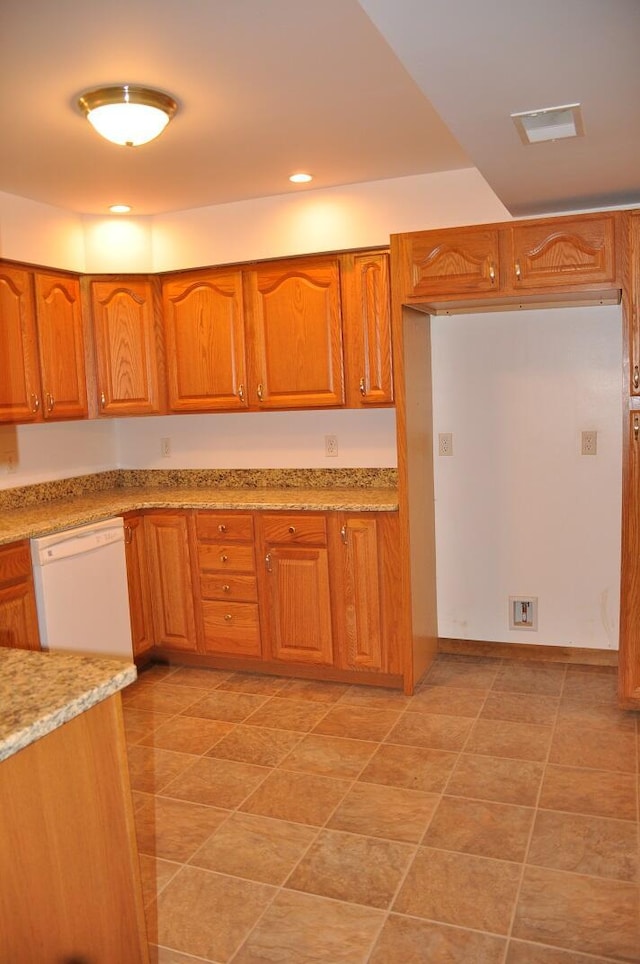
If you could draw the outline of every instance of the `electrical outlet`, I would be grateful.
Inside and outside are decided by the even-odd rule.
[[[164,437],[160,439],[160,451],[161,457],[166,458],[171,458],[171,439],[168,437]]]
[[[581,455],[597,455],[597,431],[593,430],[589,430],[587,431],[582,431],[581,436]]]
[[[325,435],[325,457],[334,457],[338,456],[338,440],[336,435]]]
[[[439,438],[439,456],[453,456],[452,441],[452,433],[439,433],[438,440]]]
[[[509,630],[532,630],[537,631],[538,625],[538,601],[537,597],[529,596],[509,596]]]

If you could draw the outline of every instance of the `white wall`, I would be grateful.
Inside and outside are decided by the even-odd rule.
[[[0,425],[0,490],[42,482],[100,472],[116,467],[117,461],[116,437],[111,420],[99,421],[77,421],[15,426]],[[9,471],[10,462],[13,470]]]
[[[118,466],[126,468],[293,468],[396,467],[395,409],[380,409],[371,411],[339,410],[315,412],[269,412],[210,415],[185,415],[119,420],[116,426]],[[327,433],[338,437],[338,457],[326,457],[324,437]],[[160,456],[160,438],[170,438],[171,456],[167,458]]]
[[[621,310],[616,306],[432,317],[438,606],[439,634],[445,637],[616,649],[618,632],[621,482]],[[538,596],[538,631],[508,631],[508,596],[520,594]],[[581,430],[598,430],[597,456],[580,456]],[[439,457],[436,449],[439,432],[453,432],[453,457]]]
[[[85,255],[83,225],[79,216],[55,207],[5,193],[0,191],[0,257],[81,272],[85,270]]]

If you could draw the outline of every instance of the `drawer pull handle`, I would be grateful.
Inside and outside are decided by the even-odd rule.
[[[222,554],[220,557],[220,561],[225,564],[228,560],[228,556],[226,554]]]
[[[340,533],[343,544],[347,544],[348,539],[347,534],[347,527],[345,523],[340,529]]]
[[[268,572],[272,572],[272,560],[271,553],[267,553],[265,560],[266,568]]]
[[[224,584],[222,587],[222,591],[225,593],[229,593],[230,591],[230,585],[228,584]]]
[[[294,535],[296,532],[296,527],[292,525],[288,527],[288,530],[289,534]]]
[[[229,621],[228,622],[232,620],[232,615],[228,613],[224,616],[225,621]]]
[[[637,390],[640,386],[640,369],[638,365],[634,366],[633,381],[633,387]]]
[[[218,525],[218,530],[220,533],[224,533],[227,531],[227,527],[226,525],[221,523],[221,524]]]
[[[366,384],[364,376],[360,378],[359,385],[359,390],[362,397],[365,397],[367,393],[366,388]]]

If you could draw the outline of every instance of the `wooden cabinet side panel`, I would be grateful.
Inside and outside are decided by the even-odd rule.
[[[32,288],[32,276],[29,271],[0,263],[0,422],[24,422],[35,421],[41,419],[40,377],[37,347],[35,305]]]
[[[625,452],[623,468],[623,501],[622,524],[620,635],[618,677],[620,705],[627,708],[640,709],[640,497],[640,440],[636,435],[636,428],[640,437],[640,412],[630,412],[626,421],[623,441]]]
[[[144,521],[144,534],[148,556],[154,631],[154,641],[156,645],[179,650],[193,650],[197,649],[187,514],[178,512],[174,513],[159,512],[146,515]]]
[[[339,267],[337,258],[324,261],[277,263],[247,272],[245,286],[253,349],[253,369],[258,385],[251,387],[251,401],[262,408],[310,408],[342,405],[344,401],[344,381]]]
[[[211,272],[168,279],[163,282],[163,297],[169,397],[169,406],[172,411],[194,411],[242,409],[247,407],[247,397],[242,274],[240,270],[231,272]]]
[[[79,282],[78,278],[35,272],[35,290],[38,336],[43,397],[42,401],[44,419],[79,418],[87,417],[87,403],[84,341]]]
[[[0,837],[0,865],[10,886],[3,886],[0,895],[0,928],[3,959],[10,961],[121,961],[130,964],[148,964],[148,951],[119,692],[0,764],[0,807],[3,825]]]
[[[386,251],[373,253],[345,255],[341,261],[343,292],[343,321],[347,386],[347,403],[352,407],[380,406],[393,403],[393,377],[390,308],[389,256]]]
[[[92,312],[95,342],[99,409],[102,415],[159,413],[161,407],[159,365],[156,336],[156,314],[153,284],[147,279],[125,279],[118,281],[92,281],[91,286]]]

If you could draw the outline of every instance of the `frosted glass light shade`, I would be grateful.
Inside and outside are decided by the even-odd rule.
[[[121,85],[88,91],[79,98],[78,105],[94,128],[102,137],[116,144],[124,146],[139,146],[156,138],[164,129],[177,110],[177,103],[172,97],[159,91],[132,85]]]

